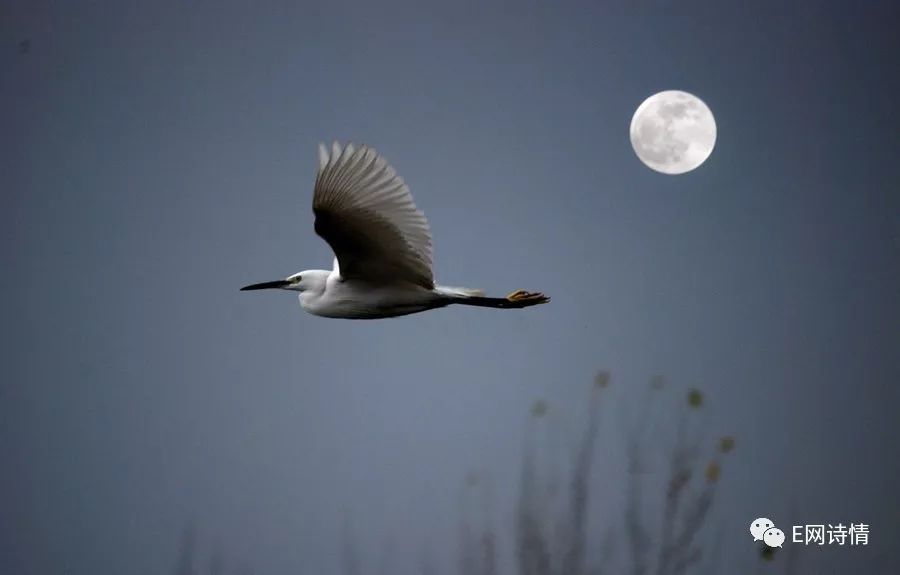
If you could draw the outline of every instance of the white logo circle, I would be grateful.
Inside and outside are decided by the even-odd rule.
[[[771,527],[764,532],[763,539],[766,545],[773,548],[777,547],[781,548],[785,538],[783,531],[775,527]]]

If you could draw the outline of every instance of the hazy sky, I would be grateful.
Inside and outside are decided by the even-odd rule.
[[[708,393],[710,432],[731,432],[738,440],[716,509],[729,564],[739,573],[755,558],[746,526],[760,514],[782,523],[870,523],[868,548],[801,548],[809,573],[900,573],[897,441],[900,437],[900,147],[897,2],[438,3],[238,2],[6,2],[0,7],[0,156],[2,291],[0,410],[0,574],[170,574],[182,530],[193,521],[203,550],[218,540],[230,565],[246,563],[261,573],[337,573],[341,518],[349,515],[368,558],[387,543],[397,550],[396,574],[407,573],[424,544],[451,561],[459,484],[472,467],[492,477],[501,532],[514,505],[525,417],[537,396],[578,413],[596,368],[609,369],[622,400],[656,373]],[[306,315],[288,293],[239,293],[240,286],[332,264],[328,246],[313,233],[310,204],[318,141],[336,139],[368,143],[382,152],[404,178],[433,227],[437,281],[503,294],[517,288],[545,291],[552,304],[517,312],[456,307],[375,323],[329,320]],[[651,171],[635,158],[628,138],[631,115],[644,98],[665,88],[694,92],[711,107],[720,129],[713,156],[696,171],[674,178]],[[601,450],[596,459],[611,467],[622,463]],[[613,499],[624,490],[621,483],[601,487]]]

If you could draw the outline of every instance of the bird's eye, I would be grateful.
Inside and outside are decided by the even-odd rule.
[[[301,280],[301,276],[297,276],[290,279],[294,283],[299,283]]]

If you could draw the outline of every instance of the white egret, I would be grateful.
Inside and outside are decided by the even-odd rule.
[[[306,312],[323,317],[353,319],[373,319],[401,316],[456,304],[496,308],[523,308],[548,302],[549,298],[542,294],[518,290],[503,298],[485,296],[481,290],[436,285],[432,270],[432,238],[424,213],[417,209],[407,186],[394,170],[374,149],[364,146],[357,149],[350,143],[345,148],[334,142],[330,151],[323,145],[319,145],[319,163],[313,198],[316,233],[330,245],[335,254],[333,270],[306,270],[280,280],[248,285],[240,290],[280,289],[299,292],[300,305]]]

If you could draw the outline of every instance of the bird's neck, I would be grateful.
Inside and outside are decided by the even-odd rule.
[[[326,289],[329,276],[332,272],[325,270],[307,270],[299,273],[303,279],[303,291],[300,293],[309,297],[317,297],[323,294]]]
[[[299,299],[301,307],[314,314],[318,303],[326,291],[328,278],[331,272],[324,270],[308,270],[301,273],[305,286],[304,290],[299,293]]]

